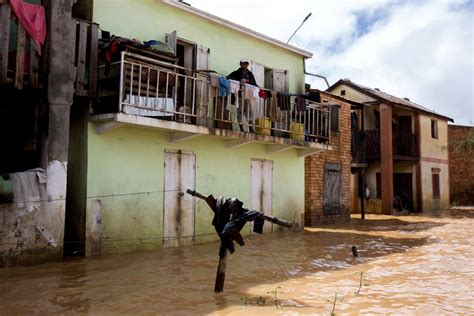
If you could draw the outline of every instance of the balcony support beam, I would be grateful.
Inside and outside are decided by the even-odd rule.
[[[313,154],[317,153],[322,150],[321,149],[313,148],[308,148],[304,149],[300,149],[296,152],[298,152],[298,157],[301,158],[312,155]]]
[[[123,123],[121,123],[114,121],[108,121],[110,122],[105,122],[99,123],[96,125],[95,130],[96,134],[102,134],[106,132],[119,127],[123,125]]]
[[[233,149],[255,142],[255,140],[249,139],[236,139],[234,140],[230,140],[226,142],[225,147],[228,149]]]
[[[171,132],[169,136],[169,142],[172,143],[178,143],[180,142],[189,140],[203,135],[198,133],[180,132]]]
[[[273,144],[275,145],[267,145],[266,148],[267,146],[266,150],[268,154],[273,154],[285,151],[290,149],[294,147],[293,146],[277,144]]]

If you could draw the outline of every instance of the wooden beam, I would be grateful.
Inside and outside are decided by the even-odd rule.
[[[76,85],[76,93],[79,97],[84,95],[84,83],[85,67],[86,59],[87,37],[87,22],[81,21],[79,23],[79,38],[77,58],[77,62]]]
[[[96,134],[102,134],[106,132],[119,127],[123,125],[123,123],[112,121],[108,121],[110,122],[97,123],[95,129]]]
[[[24,67],[25,47],[26,37],[26,33],[23,25],[19,21],[18,25],[16,57],[15,81],[15,89],[23,89]]]
[[[90,29],[90,53],[89,76],[89,91],[88,95],[91,97],[97,97],[97,90],[98,68],[98,25],[92,22]]]
[[[230,140],[226,142],[225,147],[228,149],[232,149],[240,147],[244,145],[249,144],[255,142],[255,140],[245,139],[237,139],[233,140]]]
[[[38,87],[39,85],[38,79],[39,65],[39,59],[37,53],[36,45],[34,41],[30,41],[30,61],[29,78],[30,84],[34,87]]]
[[[10,24],[10,20],[11,8],[9,3],[3,3],[0,7],[0,46],[1,44],[0,51],[0,82],[7,82],[8,60],[9,46]]]
[[[176,143],[192,139],[203,135],[198,133],[180,132],[174,132],[169,134],[169,142],[172,143]]]
[[[278,144],[271,144],[273,145],[268,145],[266,146],[266,150],[268,154],[272,154],[277,153],[288,150],[292,148],[293,148],[293,146]]]

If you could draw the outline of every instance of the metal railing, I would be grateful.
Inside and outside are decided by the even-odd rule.
[[[330,125],[331,109],[329,104],[318,103],[306,100],[299,97],[232,81],[227,81],[229,85],[228,89],[220,86],[219,77],[205,72],[194,72],[180,66],[156,60],[129,52],[122,52],[121,60],[119,112],[130,114],[156,117],[161,119],[216,128],[283,137],[290,137],[297,140],[325,142],[330,139]]]

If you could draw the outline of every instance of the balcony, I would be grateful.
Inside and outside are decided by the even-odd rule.
[[[414,161],[418,160],[417,145],[417,140],[416,135],[408,132],[398,131],[393,131],[392,138],[393,160],[399,160]],[[380,160],[380,130],[365,130],[367,142],[367,158],[370,160]]]
[[[296,148],[298,156],[303,157],[321,150],[330,149],[330,104],[317,103],[267,89],[262,89],[235,82],[231,83],[230,94],[219,90],[219,77],[209,72],[195,72],[172,63],[165,62],[130,52],[122,52],[118,70],[118,78],[115,82],[113,77],[99,82],[99,86],[109,91],[118,90],[118,95],[110,96],[98,100],[91,119],[96,125],[96,133],[103,133],[113,128],[126,124],[153,127],[169,132],[169,142],[175,143],[204,135],[218,136],[226,139],[226,148],[233,148],[256,142],[266,144],[268,154]],[[251,93],[258,93],[259,97],[249,98]]]
[[[351,139],[351,152],[352,160],[351,162],[353,167],[367,167],[367,151],[366,132],[357,130],[352,130]]]
[[[0,0],[0,85],[11,85],[20,91],[26,85],[35,88],[41,88],[45,87],[45,74],[48,73],[45,49],[45,45],[41,48],[42,54],[39,54],[35,44],[31,40],[19,19],[13,20],[10,17],[15,15],[8,0]],[[94,96],[96,92],[97,75],[98,45],[98,25],[93,23],[76,19],[73,19],[73,27],[76,31],[71,39],[70,46],[73,52],[71,58],[71,78],[74,79],[76,96]],[[48,41],[48,33],[45,40]]]

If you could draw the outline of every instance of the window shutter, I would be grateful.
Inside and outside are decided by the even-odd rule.
[[[255,62],[253,61],[251,61],[250,65],[250,69],[252,72],[255,78],[255,80],[257,84],[259,87],[263,87],[264,86],[265,78],[265,69],[263,65]]]
[[[337,106],[333,105],[332,107],[331,105],[331,131],[334,132],[339,132],[339,106]]]
[[[440,182],[439,173],[433,173],[432,176],[433,197],[435,199],[439,199],[440,197]]]
[[[272,71],[273,89],[279,92],[288,92],[288,71],[286,70],[273,69]]]

